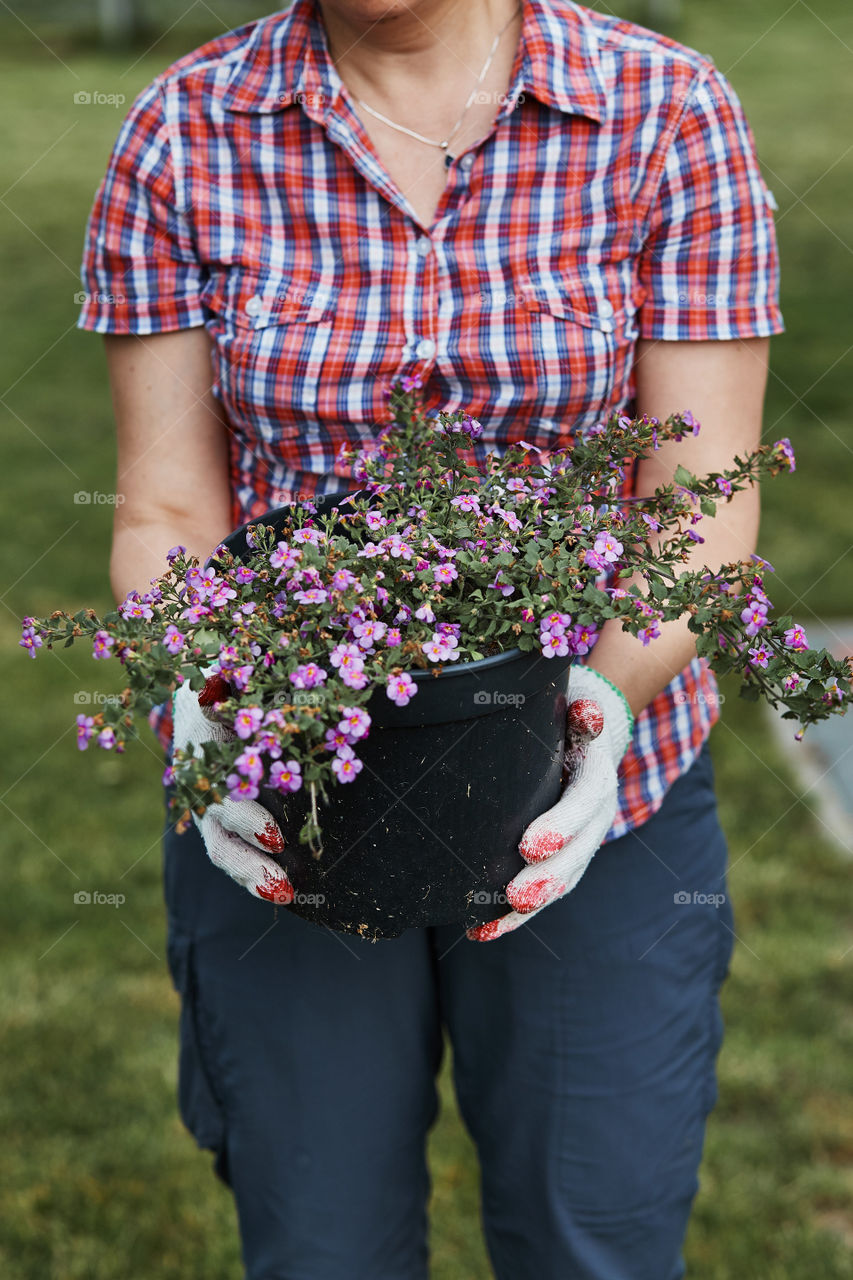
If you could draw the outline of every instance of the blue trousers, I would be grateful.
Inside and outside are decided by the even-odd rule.
[[[716,1099],[715,1063],[723,1032],[717,997],[728,968],[733,938],[725,878],[726,849],[717,814],[707,747],[645,826],[601,848],[575,890],[516,932],[492,943],[472,943],[455,927],[414,930],[395,940],[371,943],[327,930],[254,898],[211,865],[195,828],[180,837],[167,829],[164,845],[169,965],[182,1001],[179,1100],[183,1120],[200,1145],[215,1152],[215,1169],[234,1191],[248,1280],[426,1280],[427,1273],[425,1137],[437,1114],[436,1082],[445,1030],[453,1049],[453,1075],[461,1114],[477,1148],[481,1168],[483,1228],[496,1280],[676,1280],[684,1274],[681,1247],[697,1183],[706,1119]]]

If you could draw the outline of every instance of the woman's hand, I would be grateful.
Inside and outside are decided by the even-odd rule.
[[[622,693],[604,677],[589,667],[574,666],[571,671],[570,690],[572,696],[567,715],[567,765],[570,778],[557,804],[530,824],[520,841],[520,851],[528,865],[508,884],[506,893],[513,912],[467,931],[469,940],[489,941],[511,932],[576,886],[610,827],[617,807],[617,770],[631,738],[634,718]]]
[[[210,805],[201,817],[193,813],[193,819],[201,834],[208,855],[213,863],[256,897],[282,904],[290,903],[294,896],[293,886],[283,868],[270,858],[263,856],[263,851],[275,853],[285,850],[285,842],[280,830],[269,811],[255,801],[226,799],[219,803]],[[225,741],[234,736],[230,730],[215,720],[202,704],[211,700],[207,696],[217,676],[211,676],[200,693],[194,692],[186,682],[175,692],[173,701],[174,747],[201,757],[204,741]]]

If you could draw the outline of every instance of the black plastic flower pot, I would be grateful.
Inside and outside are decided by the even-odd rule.
[[[356,747],[364,768],[354,781],[329,787],[329,802],[319,808],[323,850],[319,857],[297,839],[311,800],[305,790],[286,796],[264,788],[259,798],[280,825],[287,845],[279,858],[297,892],[289,910],[319,924],[372,939],[396,937],[408,928],[453,923],[462,929],[498,917],[510,909],[503,890],[524,864],[517,847],[526,825],[554,804],[560,794],[565,735],[569,658],[551,659],[514,649],[476,662],[446,664],[442,672],[411,670],[418,691],[406,707],[397,707],[380,688],[368,701],[371,731]],[[238,558],[247,550],[245,529],[234,532],[225,542]],[[251,523],[280,524],[286,509],[280,508]],[[320,511],[328,510],[343,494],[316,501]]]

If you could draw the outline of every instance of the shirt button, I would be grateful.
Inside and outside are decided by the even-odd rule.
[[[428,236],[421,236],[416,243],[416,249],[417,253],[421,258],[425,257],[431,252],[432,246],[431,242]]]
[[[469,153],[470,154],[463,155],[459,161],[460,166],[465,172],[469,171],[473,166],[475,159],[474,155]]]
[[[435,353],[436,349],[436,345],[434,341],[430,339],[420,339],[415,349],[417,357],[422,360],[429,360]]]
[[[262,312],[263,304],[261,297],[254,295],[248,299],[245,305],[245,311],[249,316],[256,317]]]
[[[599,315],[605,318],[609,318],[613,316],[615,311],[614,305],[609,300],[605,299],[599,305]]]

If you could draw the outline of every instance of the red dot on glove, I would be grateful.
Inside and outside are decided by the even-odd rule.
[[[566,843],[566,837],[557,831],[543,830],[524,835],[519,847],[521,854],[528,863],[534,863],[545,860],[563,847]]]
[[[259,896],[269,901],[285,905],[291,903],[294,897],[294,887],[287,876],[276,877],[265,870],[265,880],[256,886],[256,891]]]
[[[598,737],[604,728],[604,716],[599,703],[591,699],[582,698],[574,701],[570,704],[568,712],[568,727],[570,735],[592,739]]]
[[[227,700],[231,695],[231,689],[229,684],[220,673],[208,676],[203,687],[198,696],[199,706],[204,707],[211,706],[218,702]]]
[[[280,853],[284,851],[285,847],[285,842],[278,827],[271,818],[265,825],[262,832],[255,832],[255,837],[263,847],[274,853]]]
[[[467,930],[466,935],[469,940],[476,941],[489,941],[499,937],[502,931],[502,923],[505,916],[501,918],[491,921],[485,923]]]
[[[507,897],[516,911],[525,914],[544,906],[548,903],[564,894],[567,887],[555,877],[550,876],[533,880],[516,887],[510,885],[507,889]]]

